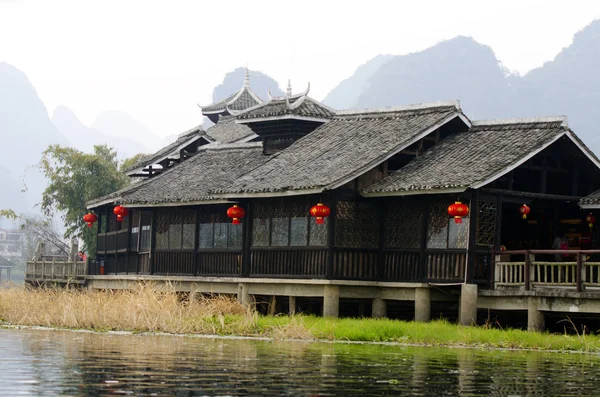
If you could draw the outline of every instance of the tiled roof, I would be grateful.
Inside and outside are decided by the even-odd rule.
[[[258,143],[226,145],[218,149],[201,149],[197,155],[185,161],[154,177],[112,194],[99,198],[88,203],[89,207],[99,206],[112,200],[124,204],[148,205],[199,202],[213,199],[209,193],[209,191],[229,184],[240,176],[265,162],[268,158],[262,155],[262,145]]]
[[[207,129],[207,134],[216,141],[223,143],[230,143],[239,141],[256,135],[249,127],[243,124],[235,123],[235,116],[219,116],[218,123]]]
[[[307,96],[301,96],[299,97],[291,97],[287,99],[283,98],[275,98],[270,101],[246,110],[238,116],[239,122],[251,122],[255,119],[274,118],[285,116],[307,117],[308,118],[329,119],[335,115],[335,111]]]
[[[587,205],[596,205],[600,204],[600,190],[598,190],[585,197],[580,200],[579,204],[584,206]]]
[[[241,111],[260,104],[263,102],[260,98],[250,91],[249,86],[243,86],[241,90],[236,93],[221,101],[201,108],[204,115],[205,114],[211,114],[224,112],[228,108],[232,110],[236,110]]]
[[[434,126],[442,124],[461,114],[456,105],[441,106],[373,113],[369,111],[338,116],[297,141],[293,145],[274,155],[263,165],[236,179],[231,186],[213,189],[213,193],[233,196],[244,193],[266,193],[334,188],[343,183],[367,171],[415,141]]]
[[[469,131],[454,134],[413,160],[397,172],[365,189],[364,194],[374,196],[393,193],[406,194],[426,193],[434,191],[453,190],[462,191],[468,188],[478,188],[483,183],[499,176],[536,152],[540,151],[567,131],[561,120],[537,122],[516,122],[503,124],[501,121],[487,124],[475,122]]]
[[[125,170],[125,172],[130,172],[134,170],[154,164],[155,164],[165,158],[173,156],[178,157],[180,148],[190,145],[200,138],[205,138],[208,142],[213,139],[208,138],[201,126],[197,126],[179,135],[177,139],[172,143],[165,147],[164,147],[153,154],[146,156],[135,164]]]

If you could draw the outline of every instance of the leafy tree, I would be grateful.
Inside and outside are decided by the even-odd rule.
[[[96,249],[95,228],[88,228],[82,218],[86,211],[86,203],[91,200],[108,194],[125,187],[130,183],[127,176],[120,171],[116,151],[106,145],[94,146],[94,153],[85,153],[73,148],[56,145],[52,145],[43,152],[39,165],[49,183],[43,193],[41,207],[47,217],[52,217],[56,212],[60,213],[66,228],[65,237],[68,238],[77,236],[83,239],[86,251],[93,255]]]

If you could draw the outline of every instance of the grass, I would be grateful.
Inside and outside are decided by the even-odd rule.
[[[0,290],[0,319],[7,324],[102,331],[161,332],[181,334],[228,335],[262,337],[283,339],[376,342],[393,342],[423,345],[446,346],[472,346],[486,348],[510,348],[567,351],[600,352],[600,337],[583,333],[575,335],[561,335],[484,327],[463,327],[441,320],[424,323],[409,322],[386,319],[335,319],[310,316],[263,316],[243,307],[236,299],[229,297],[203,297],[190,301],[175,292],[155,289],[152,285],[143,285],[133,290],[113,291],[10,288]]]

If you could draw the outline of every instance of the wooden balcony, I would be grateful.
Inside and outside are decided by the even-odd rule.
[[[493,266],[494,270],[494,277],[493,284],[495,289],[501,289],[512,288],[528,290],[534,289],[553,288],[569,289],[579,292],[583,291],[587,288],[600,288],[600,250],[522,250],[520,251],[503,251],[495,255]]]
[[[54,261],[31,261],[27,262],[25,282],[40,284],[53,282],[63,284],[84,284],[87,273],[88,261]]]

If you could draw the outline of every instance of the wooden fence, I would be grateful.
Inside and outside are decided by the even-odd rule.
[[[600,256],[600,250],[522,250],[520,251],[503,251],[495,254],[493,263],[494,271],[494,285],[495,289],[515,287],[529,290],[534,288],[555,287],[571,289],[581,292],[587,287],[600,287],[600,261],[594,258]]]
[[[58,261],[54,260],[50,261],[43,261],[29,261],[27,264],[25,279],[26,282],[43,283],[51,282],[64,283],[71,283],[80,284],[85,283],[85,276],[87,275],[88,261]]]

